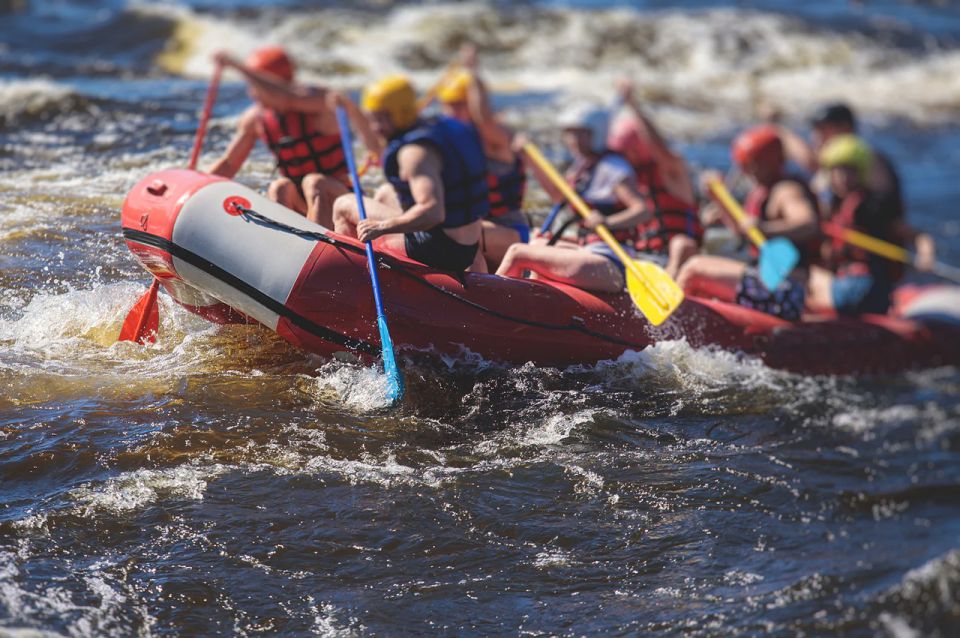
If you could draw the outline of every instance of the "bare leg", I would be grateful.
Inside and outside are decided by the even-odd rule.
[[[356,227],[359,221],[359,213],[356,198],[353,193],[346,193],[336,198],[333,204],[332,219],[334,231],[345,236],[357,237]],[[364,205],[367,217],[371,219],[383,220],[398,216],[403,213],[402,209],[389,206],[364,196]]]
[[[741,262],[717,256],[696,255],[688,260],[681,268],[676,280],[679,286],[688,294],[707,297],[714,297],[723,301],[735,302],[737,288],[748,266]]]
[[[610,293],[622,292],[624,285],[624,277],[611,261],[604,257],[585,250],[574,250],[545,246],[533,246],[526,244],[514,244],[508,248],[496,274],[507,277],[521,277],[524,270],[530,270],[543,278],[575,286],[587,290]]]
[[[683,264],[689,259],[697,254],[698,250],[697,242],[693,238],[683,235],[677,235],[671,238],[668,247],[668,262],[665,270],[672,278],[676,279]]]
[[[329,229],[333,226],[332,213],[333,203],[336,198],[350,191],[340,180],[317,173],[311,173],[305,177],[302,183],[304,196],[306,203],[306,218]]]
[[[269,199],[295,211],[302,215],[306,215],[307,209],[307,205],[298,188],[289,178],[282,177],[275,180],[269,185],[267,193]]]
[[[487,266],[487,262],[482,251],[478,249],[472,265],[467,270],[468,272],[481,273],[488,273],[489,271]]]
[[[512,245],[521,241],[520,233],[513,229],[495,224],[489,221],[482,221],[483,236],[482,249],[486,262],[492,269],[499,265],[503,258],[508,248]]]
[[[817,266],[810,267],[810,274],[807,285],[806,308],[812,312],[835,312],[835,307],[833,302],[832,287],[834,276],[830,271]]]
[[[384,183],[375,192],[373,199],[389,206],[397,208],[402,208],[399,199],[393,186],[389,183]]]

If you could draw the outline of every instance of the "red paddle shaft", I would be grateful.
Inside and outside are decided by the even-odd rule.
[[[207,93],[201,117],[196,134],[194,144],[189,163],[188,168],[192,170],[196,169],[206,132],[207,126],[217,94],[223,65],[217,64],[214,71]]]

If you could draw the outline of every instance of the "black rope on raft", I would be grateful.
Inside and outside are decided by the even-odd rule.
[[[378,264],[443,295],[490,316],[507,321],[537,328],[551,330],[576,331],[591,337],[621,346],[635,348],[644,345],[591,330],[581,323],[573,322],[566,324],[552,324],[511,316],[468,299],[435,284],[401,266],[397,266],[392,258],[375,253]],[[359,254],[365,254],[365,249],[332,237],[324,231],[311,231],[295,227],[272,219],[237,202],[232,202],[233,206],[243,218],[258,224],[292,233],[298,236],[323,242],[340,249]],[[449,273],[456,277],[457,273]]]

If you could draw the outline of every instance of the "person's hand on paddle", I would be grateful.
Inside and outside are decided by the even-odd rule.
[[[242,66],[242,63],[236,58],[224,50],[215,51],[212,56],[214,63],[225,68],[238,68]]]
[[[606,218],[603,214],[596,210],[592,210],[589,216],[582,221],[582,226],[590,230],[594,230],[599,226],[605,224]]]
[[[385,222],[381,220],[376,220],[368,218],[360,221],[357,225],[357,237],[362,242],[370,242],[383,235],[389,232]]]
[[[712,227],[722,225],[726,216],[725,215],[721,207],[715,202],[709,201],[700,212],[700,218],[701,224],[705,227]]]
[[[522,156],[524,152],[524,147],[532,141],[526,133],[522,132],[517,132],[513,137],[511,143],[511,150],[516,154]]]
[[[916,252],[913,265],[915,269],[921,272],[931,272],[936,267],[936,256],[935,243],[932,237],[925,233],[919,233],[915,240]]]

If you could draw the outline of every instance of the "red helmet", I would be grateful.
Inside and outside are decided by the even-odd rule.
[[[783,145],[776,127],[771,125],[762,125],[748,129],[740,134],[734,141],[732,147],[733,158],[737,165],[744,167],[752,161],[758,160],[768,163],[782,164],[784,157]]]
[[[276,46],[267,46],[255,50],[247,59],[246,64],[253,69],[271,74],[276,76],[287,82],[291,82],[294,74],[294,68],[293,64],[282,47]]]

